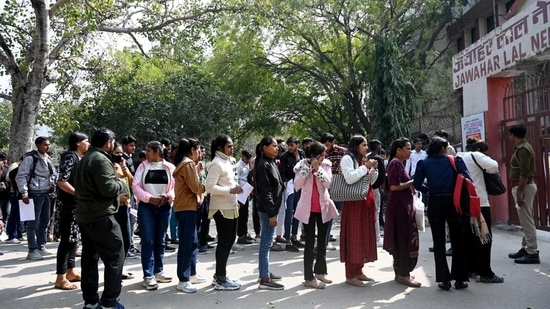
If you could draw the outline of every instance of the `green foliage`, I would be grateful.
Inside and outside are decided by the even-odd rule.
[[[401,52],[394,37],[376,37],[375,62],[375,71],[373,80],[371,84],[370,103],[372,110],[376,115],[373,119],[373,131],[371,135],[376,137],[385,145],[390,145],[392,141],[400,137],[408,137],[410,132],[411,122],[417,110],[417,94],[414,86],[412,82],[412,76],[406,73],[402,65],[399,61],[399,56]]]
[[[0,128],[3,128],[0,131],[0,149],[5,149],[9,144],[9,132],[8,127],[9,129],[12,118],[13,111],[11,103],[0,99]]]

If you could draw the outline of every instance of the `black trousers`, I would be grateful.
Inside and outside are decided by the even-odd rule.
[[[208,195],[205,197],[201,207],[197,209],[197,222],[196,226],[198,230],[198,235],[199,247],[206,246],[208,243],[209,229],[211,220],[208,217],[209,212],[210,196]]]
[[[491,238],[488,243],[482,244],[479,238],[472,233],[471,229],[467,229],[466,234],[467,269],[469,273],[476,273],[481,276],[488,277],[492,277],[494,273],[491,268],[491,250],[492,246],[491,213],[490,207],[481,207],[481,212],[486,222]]]
[[[428,198],[428,219],[430,224],[434,246],[434,253],[436,272],[436,282],[448,282],[452,280],[461,281],[469,281],[466,266],[466,261],[464,241],[466,227],[469,225],[469,218],[458,215],[454,207],[452,194],[447,195],[430,195]],[[446,243],[445,230],[445,223],[448,223],[451,245],[453,249],[451,272],[449,270],[446,256],[445,241]]]
[[[99,302],[98,289],[98,265],[99,257],[104,262],[104,289],[101,299],[101,305],[107,307],[114,307],[121,293],[122,271],[125,258],[121,228],[112,215],[95,222],[91,223],[79,223],[80,230],[82,235],[82,243],[81,274],[82,278],[81,287],[85,304],[95,304]]]
[[[216,276],[222,278],[226,276],[226,269],[227,263],[233,244],[234,244],[236,235],[237,219],[230,219],[224,218],[220,211],[217,211],[213,217],[215,221],[218,235],[218,242],[216,248],[215,256],[216,260]]]
[[[128,252],[131,244],[131,237],[132,237],[130,225],[129,211],[128,206],[121,206],[118,208],[118,212],[114,214],[115,219],[120,226],[122,237],[124,244],[124,249],[125,257]]]
[[[249,201],[247,200],[245,204],[241,204],[239,201],[239,215],[238,219],[237,236],[240,237],[244,237],[248,235],[248,230],[249,208]]]
[[[308,224],[304,224],[305,238],[304,261],[304,276],[305,280],[311,280],[314,278],[314,274],[320,274],[324,275],[327,274],[326,249],[326,236],[328,228],[328,222],[323,223],[321,213],[317,213],[311,212],[310,215]],[[314,255],[315,237],[317,237],[317,250],[315,264],[314,263]],[[315,233],[316,226],[318,231]]]
[[[71,239],[71,228],[74,223],[73,205],[64,204],[64,207],[56,210],[60,212],[58,225],[59,225],[60,242],[58,248],[56,256],[57,259],[56,264],[56,274],[60,275],[66,273],[68,268],[69,269],[75,268],[76,252],[78,247],[78,243],[75,239]]]

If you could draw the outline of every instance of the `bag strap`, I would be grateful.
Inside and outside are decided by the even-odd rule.
[[[480,166],[475,158],[476,157],[472,154],[474,153],[471,153],[472,158],[475,164],[485,173],[486,173],[486,170],[484,169]]]
[[[449,155],[447,155],[448,159],[449,160],[451,165],[456,173],[458,174],[458,171],[456,167],[455,161],[453,156]]]

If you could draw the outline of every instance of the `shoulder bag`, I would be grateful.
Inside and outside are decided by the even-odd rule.
[[[494,174],[490,174],[486,172],[486,170],[481,167],[476,160],[474,155],[472,153],[471,155],[474,162],[482,171],[485,184],[486,188],[487,194],[492,195],[500,195],[505,193],[506,192],[506,188],[503,183],[503,182],[499,173],[497,172]]]
[[[347,183],[341,170],[341,165],[338,169],[340,173],[333,175],[330,190],[329,188],[329,193],[332,200],[337,202],[342,201],[358,201],[365,200],[370,184],[370,177],[368,174],[364,176],[359,180],[351,185]],[[356,167],[356,162],[354,159],[354,166]]]

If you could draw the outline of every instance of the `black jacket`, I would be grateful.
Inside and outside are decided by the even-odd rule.
[[[378,177],[374,184],[372,184],[373,189],[377,189],[381,187],[386,177],[386,170],[384,164],[384,160],[377,154],[372,153],[368,155],[369,160],[370,159],[375,159],[378,163],[378,168],[377,166],[378,172]]]
[[[255,168],[255,189],[257,201],[257,211],[265,213],[271,218],[277,216],[283,197],[283,182],[278,169],[273,159],[262,157]]]
[[[289,181],[294,179],[295,175],[294,170],[293,170],[298,161],[305,158],[305,154],[302,149],[297,149],[299,155],[299,159],[297,160],[294,154],[287,151],[280,157],[279,171],[282,179],[285,183]]]

